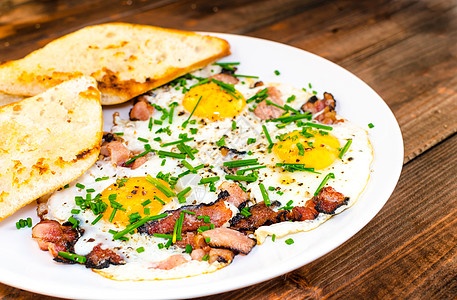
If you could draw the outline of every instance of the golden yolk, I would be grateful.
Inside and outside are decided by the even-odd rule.
[[[108,223],[113,210],[113,208],[110,203],[109,196],[115,194],[116,196],[115,201],[122,205],[122,209],[117,209],[117,210],[111,223],[115,224],[118,227],[124,227],[130,224],[129,219],[129,215],[138,212],[142,217],[145,216],[144,211],[144,207],[149,208],[151,216],[159,214],[163,206],[164,205],[153,197],[156,196],[166,203],[169,203],[172,199],[167,197],[151,183],[146,180],[146,177],[132,177],[122,181],[119,180],[105,189],[101,194],[101,199],[109,206],[103,215],[103,219]],[[167,187],[169,187],[168,183],[162,180],[158,180]],[[150,203],[144,206],[141,204],[150,199]]]
[[[187,111],[192,112],[201,97],[201,99],[193,114],[195,116],[213,120],[218,120],[229,117],[233,117],[237,115],[242,111],[246,104],[245,99],[242,94],[235,90],[232,94],[225,91],[218,85],[215,83],[211,82],[205,84],[199,85],[189,90],[186,94],[183,100],[183,105]]]
[[[315,136],[306,138],[300,134],[300,131],[294,131],[284,136],[283,140],[276,143],[273,148],[275,154],[280,158],[283,163],[294,163],[303,164],[308,168],[313,168],[317,170],[325,168],[331,165],[337,158],[339,154],[340,143],[337,138],[330,134],[324,135],[317,131],[307,131]],[[296,144],[302,144],[300,146]]]

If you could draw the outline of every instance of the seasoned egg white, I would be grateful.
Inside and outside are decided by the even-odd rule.
[[[280,137],[301,129],[293,122],[279,129],[274,122],[263,122],[248,109],[253,107],[248,104],[236,116],[215,121],[193,116],[184,128],[182,124],[189,120],[190,112],[181,105],[185,95],[181,87],[166,86],[153,91],[147,98],[151,103],[169,109],[172,103],[177,103],[172,119],[162,117],[162,113],[156,108],[152,117],[153,121],[130,121],[115,117],[112,132],[117,133],[129,150],[138,153],[144,152],[146,143],[153,149],[179,153],[176,144],[161,148],[161,145],[179,140],[183,133],[195,139],[185,144],[198,151],[194,160],[185,158],[193,167],[202,165],[195,174],[182,175],[175,186],[176,194],[190,186],[192,190],[186,195],[186,206],[216,201],[219,190],[211,191],[208,185],[199,185],[201,178],[219,176],[220,180],[214,183],[218,188],[225,180],[226,170],[223,166],[224,161],[255,158],[267,168],[258,169],[258,180],[254,182],[241,182],[250,196],[251,205],[264,201],[258,183],[264,183],[271,201],[279,201],[283,207],[292,200],[292,206],[300,206],[310,199],[326,175],[332,173],[336,176],[326,183],[350,199],[347,204],[337,209],[336,214],[352,205],[357,199],[367,183],[373,155],[367,132],[347,120],[330,126],[332,130],[326,131],[340,143],[334,150],[339,152],[350,138],[353,143],[341,159],[337,158],[328,166],[313,173],[309,172],[285,172],[282,167],[276,167],[276,163],[282,163],[276,152],[267,150],[269,143],[261,125],[265,126],[273,142],[280,144]],[[189,170],[182,163],[182,159],[160,157],[154,151],[146,155],[148,161],[135,170],[111,164],[110,158],[100,160],[68,188],[56,192],[49,198],[47,218],[65,222],[71,217],[76,219],[84,233],[75,246],[75,252],[80,255],[86,255],[98,244],[115,250],[124,257],[126,264],[111,267],[96,271],[105,277],[118,280],[146,280],[179,278],[212,272],[225,265],[217,262],[210,264],[205,261],[194,261],[184,250],[174,246],[158,249],[168,240],[139,234],[127,234],[129,241],[113,240],[111,230],[118,231],[124,229],[104,218],[92,225],[96,217],[90,210],[73,213],[80,209],[76,204],[75,197],[86,197],[88,188],[93,196],[103,193],[109,186],[125,178],[155,176],[160,172],[177,176]],[[284,102],[292,95],[296,99],[287,104],[297,110],[313,95],[286,84],[270,84],[253,88],[254,80],[242,78],[235,88],[247,100],[267,86],[274,86],[280,91]],[[261,227],[254,232],[259,244],[269,235],[283,236],[295,232],[311,230],[332,216],[321,214],[313,221],[287,222]],[[154,263],[162,261],[175,254],[183,254],[188,262],[170,270],[159,270],[152,267]],[[220,72],[220,67],[213,66],[191,73],[197,77],[207,77]],[[183,205],[174,197],[155,213],[176,209]],[[223,144],[228,148],[246,152],[242,154],[230,153],[224,156],[219,148]],[[187,79],[187,88],[198,83],[198,79]],[[239,211],[235,206],[227,204],[235,216]],[[137,248],[144,248],[144,252],[138,253]],[[144,189],[151,189],[145,184]]]

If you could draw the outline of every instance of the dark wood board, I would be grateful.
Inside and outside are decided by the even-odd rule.
[[[327,255],[291,273],[251,287],[202,299],[278,299],[363,298],[386,299],[401,298],[442,299],[455,298],[457,294],[457,222],[455,218],[457,207],[456,181],[457,115],[457,2],[450,0],[395,1],[383,0],[366,1],[330,0],[204,1],[161,0],[157,1],[122,0],[5,0],[0,2],[0,61],[17,59],[58,37],[88,25],[116,21],[146,24],[181,29],[233,33],[268,39],[284,43],[315,53],[344,67],[369,84],[388,104],[397,118],[403,133],[405,148],[405,166],[399,183],[393,195],[378,215],[354,237]],[[41,296],[0,284],[0,299],[49,299],[53,297]]]

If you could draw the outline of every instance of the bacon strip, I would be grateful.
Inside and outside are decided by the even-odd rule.
[[[336,105],[336,102],[332,94],[325,92],[323,100],[318,100],[317,96],[313,96],[300,108],[304,111],[308,111],[314,114],[323,111],[322,113],[314,118],[321,123],[326,124],[334,124],[343,121],[336,119],[336,113],[335,109]]]
[[[86,256],[86,262],[85,264],[87,268],[98,269],[108,268],[110,264],[117,265],[126,264],[122,257],[110,249],[102,249],[100,244],[95,246],[91,252]]]
[[[349,199],[328,185],[327,187],[322,188],[318,195],[307,201],[304,206],[298,206],[294,207],[290,210],[280,210],[276,211],[272,209],[280,205],[278,201],[273,202],[271,206],[266,206],[264,202],[256,204],[250,208],[251,215],[248,217],[238,214],[230,220],[230,228],[240,231],[247,232],[255,231],[258,228],[262,226],[266,226],[286,221],[302,221],[315,219],[319,213],[334,214],[335,210],[339,207],[346,204]]]
[[[166,211],[169,215],[162,219],[152,221],[145,224],[138,228],[138,232],[153,235],[154,233],[169,234],[173,232],[175,224],[181,213],[184,210],[197,213],[195,215],[184,213],[184,216],[182,228],[182,233],[190,231],[195,231],[202,226],[210,226],[210,223],[205,223],[203,218],[197,220],[197,217],[206,215],[210,217],[210,222],[216,227],[220,227],[232,217],[232,211],[225,205],[224,198],[220,198],[211,204],[204,204],[184,206],[176,210],[170,211]]]
[[[263,120],[279,118],[282,114],[284,111],[279,108],[272,105],[268,105],[265,100],[257,104],[257,106],[254,111],[254,114],[258,117]],[[267,93],[268,97],[267,100],[269,100],[276,104],[283,106],[283,102],[281,98],[281,94],[280,92],[277,88],[273,87],[267,87],[268,91]]]
[[[248,237],[244,234],[238,231],[232,229],[226,228],[216,228],[211,230],[205,231],[201,234],[207,241],[208,245],[213,248],[219,248],[226,249],[247,255],[252,249],[256,245],[256,241]]]
[[[236,84],[240,81],[237,78],[228,74],[218,73],[220,74],[216,74],[208,78],[213,79],[229,84]]]
[[[45,251],[49,251],[56,259],[68,262],[70,262],[59,257],[58,259],[58,251],[70,252],[74,252],[74,245],[80,236],[80,234],[77,230],[72,228],[72,226],[65,226],[54,220],[42,220],[32,228],[32,236],[37,242],[41,250]]]
[[[225,199],[225,201],[232,204],[237,207],[239,207],[244,204],[249,200],[248,195],[245,191],[242,190],[240,186],[236,183],[224,181],[219,187],[219,188],[222,192],[227,191],[228,195]],[[221,198],[221,196],[218,197]]]

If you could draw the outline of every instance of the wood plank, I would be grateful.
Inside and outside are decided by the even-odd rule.
[[[455,76],[457,70],[457,9],[453,1],[404,1],[392,3],[388,1],[372,1],[363,3],[350,1],[337,1],[335,2],[322,2],[322,6],[249,33],[254,35],[287,43],[305,49],[336,62],[349,70],[373,87],[390,106],[397,118],[404,135],[405,147],[405,163],[457,131],[457,109]]]
[[[120,18],[128,15],[138,13],[144,10],[150,10],[173,2],[177,0],[159,0],[151,2],[143,1],[114,0],[104,1],[105,0],[63,1],[59,6],[53,1],[35,1],[22,3],[21,1],[15,0],[16,5],[11,6],[0,19],[0,61],[4,61],[21,58],[30,52],[45,45],[52,40],[66,34],[77,30],[83,27],[96,24],[116,21]],[[22,15],[22,18],[17,18],[18,15]]]
[[[318,299],[322,297],[333,299],[352,299],[358,297],[373,299],[388,299],[409,298],[438,299],[453,298],[457,293],[457,220],[455,216],[457,212],[457,184],[454,173],[457,168],[457,157],[454,152],[457,147],[457,136],[453,136],[406,165],[402,173],[398,186],[390,199],[382,210],[370,223],[351,239],[330,253],[303,267],[284,276],[244,289],[200,299],[241,299],[245,296],[252,299],[279,298],[292,299],[303,298]]]

